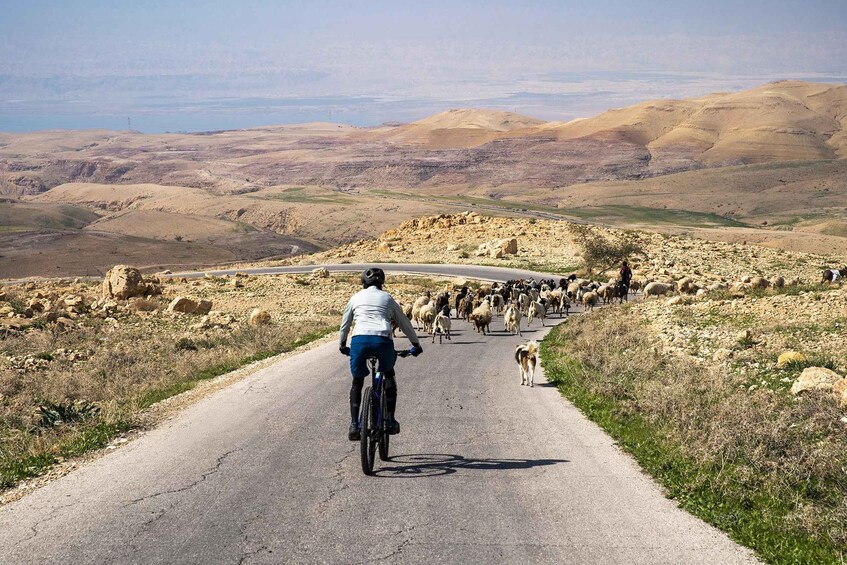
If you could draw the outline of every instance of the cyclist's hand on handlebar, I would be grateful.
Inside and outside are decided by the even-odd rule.
[[[348,356],[350,355],[350,348],[346,346],[340,346],[339,348],[339,352],[343,355]]]
[[[410,349],[410,354],[415,357],[416,357],[423,352],[423,347],[419,344],[414,344]]]

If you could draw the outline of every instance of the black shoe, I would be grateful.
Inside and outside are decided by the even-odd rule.
[[[387,430],[390,435],[395,435],[400,433],[400,425],[398,421],[392,417],[388,417],[386,423]]]
[[[348,439],[351,441],[360,441],[360,434],[358,424],[357,422],[351,422],[348,431]]]

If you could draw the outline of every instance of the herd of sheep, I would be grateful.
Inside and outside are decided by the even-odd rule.
[[[428,291],[412,304],[403,305],[404,312],[418,329],[431,334],[433,343],[438,335],[440,340],[450,339],[451,321],[452,317],[472,323],[477,332],[490,333],[490,325],[494,317],[503,316],[505,331],[522,336],[521,323],[525,317],[527,328],[536,318],[544,325],[547,314],[557,314],[561,317],[570,313],[571,304],[581,304],[590,311],[600,301],[608,302],[626,300],[628,294],[638,288],[627,287],[614,280],[604,283],[578,278],[573,275],[556,283],[553,279],[537,281],[514,280],[482,286],[475,290],[465,286],[455,294],[448,291],[433,293]]]
[[[691,276],[685,276],[675,280],[667,275],[662,281],[649,277],[632,278],[628,285],[616,277],[606,282],[600,282],[572,275],[557,282],[553,279],[539,280],[514,280],[482,286],[474,290],[464,285],[457,293],[446,291],[433,293],[428,291],[412,304],[403,305],[404,312],[418,329],[431,334],[433,343],[436,337],[451,340],[451,317],[472,323],[477,332],[490,333],[490,325],[494,317],[502,316],[506,332],[522,336],[521,323],[524,318],[527,328],[536,318],[544,325],[547,314],[569,315],[572,305],[579,305],[586,311],[591,311],[600,303],[625,302],[631,293],[643,292],[644,297],[662,297],[673,293],[699,296],[711,291],[725,290],[742,292],[751,289],[781,288],[785,286],[800,284],[798,278],[787,282],[781,275],[769,280],[760,276],[747,277],[735,283],[718,280],[696,282]]]

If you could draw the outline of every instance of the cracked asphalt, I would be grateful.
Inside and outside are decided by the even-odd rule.
[[[501,318],[492,322],[493,335],[482,337],[463,322],[454,322],[454,340],[434,345],[425,340],[423,356],[398,360],[398,415],[403,432],[391,440],[391,461],[377,463],[375,477],[362,475],[357,444],[346,441],[349,375],[334,342],[290,357],[204,399],[138,439],[0,509],[0,563],[415,563],[756,563],[755,557],[718,531],[682,511],[603,433],[547,384],[540,370],[534,388],[522,387],[512,355],[517,342],[544,337],[538,322],[521,338],[504,333]]]

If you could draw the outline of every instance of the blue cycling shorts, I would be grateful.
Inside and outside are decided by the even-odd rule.
[[[362,379],[368,375],[370,371],[367,362],[370,357],[376,357],[379,361],[377,369],[387,377],[395,376],[394,366],[397,357],[391,337],[364,335],[358,335],[351,338],[350,353],[350,365],[352,377],[356,379]]]

